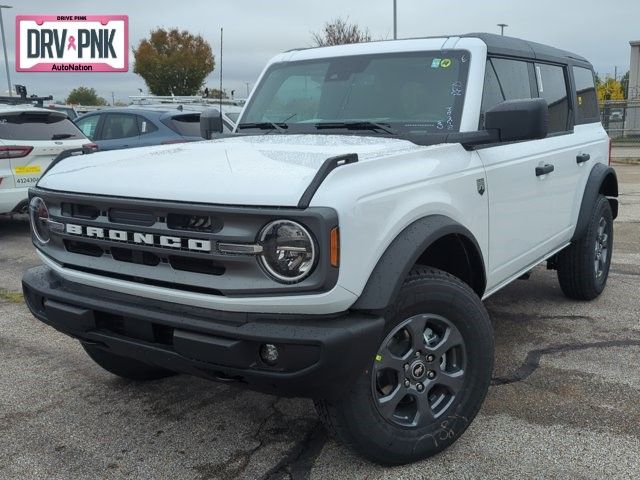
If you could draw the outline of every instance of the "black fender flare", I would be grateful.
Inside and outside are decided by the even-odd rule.
[[[611,167],[597,162],[590,172],[582,199],[575,230],[571,240],[573,242],[580,239],[586,231],[588,226],[593,208],[600,194],[604,194],[609,200],[611,206],[614,220],[617,216],[618,212],[618,200],[614,197],[618,197],[618,185],[616,171]]]
[[[471,232],[461,224],[444,215],[430,215],[415,221],[400,232],[387,248],[373,270],[361,295],[351,308],[355,310],[381,310],[392,304],[409,272],[429,246],[439,239],[447,235],[456,234],[464,237],[471,242],[479,254],[482,270],[481,291],[486,285],[486,277],[484,261],[477,241]]]

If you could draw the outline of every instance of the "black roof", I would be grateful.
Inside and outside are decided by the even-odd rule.
[[[587,59],[579,55],[553,47],[517,38],[487,33],[470,33],[459,36],[464,37],[478,38],[488,45],[488,54],[520,57],[550,62],[581,65],[591,67]]]
[[[581,56],[570,52],[546,45],[517,38],[488,33],[469,33],[465,34],[429,36],[425,37],[416,37],[394,40],[396,41],[413,40],[417,39],[457,37],[466,38],[477,38],[483,41],[488,47],[488,54],[539,60],[539,61],[556,63],[577,65],[592,69],[592,67],[588,60]],[[288,50],[289,51],[296,51],[319,48],[323,47],[304,47]],[[376,40],[375,42],[388,40]]]

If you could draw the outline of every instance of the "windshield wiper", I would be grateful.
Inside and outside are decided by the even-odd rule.
[[[288,124],[286,122],[297,115],[297,113],[295,113],[280,122],[274,122],[270,121],[247,123],[242,123],[238,125],[238,129],[249,128],[255,128],[264,129],[268,130],[267,134],[276,129],[280,133],[282,133],[289,128]]]
[[[238,126],[239,129],[250,128],[256,128],[264,130],[270,130],[268,131],[275,130],[281,132],[285,131],[289,126],[284,122],[276,123],[268,121],[266,122],[240,123]]]
[[[388,125],[370,121],[351,121],[349,122],[324,122],[316,123],[315,125],[317,129],[338,129],[361,130],[379,130],[394,135],[398,135],[398,133]]]
[[[54,134],[51,139],[52,140],[60,140],[70,138],[74,136],[74,134],[62,133],[57,133],[59,134]]]

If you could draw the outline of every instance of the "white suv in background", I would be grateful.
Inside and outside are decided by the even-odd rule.
[[[35,185],[52,160],[65,150],[80,149],[84,146],[90,149],[94,148],[90,142],[78,128],[70,121],[65,113],[26,105],[0,105],[0,214],[13,213],[26,213],[28,209],[28,188]]]

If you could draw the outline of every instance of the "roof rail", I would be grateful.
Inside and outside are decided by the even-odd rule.
[[[34,105],[39,107],[43,107],[43,102],[53,100],[53,96],[39,97],[35,95],[27,96],[27,88],[23,85],[15,85],[16,94],[18,95],[17,97],[9,96],[0,96],[0,104],[17,105],[29,104]]]
[[[222,103],[218,98],[198,96],[179,96],[169,95],[165,96],[155,95],[135,95],[129,97],[133,104],[139,105],[158,104],[199,104],[203,105],[212,104],[217,104],[241,106],[245,103],[245,99],[222,99]]]

